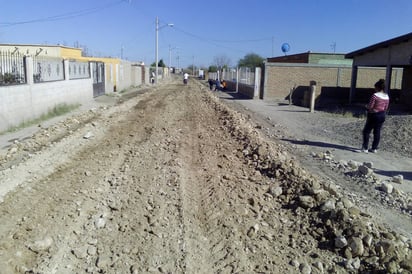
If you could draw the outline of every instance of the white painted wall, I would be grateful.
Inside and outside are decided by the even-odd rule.
[[[93,78],[72,80],[68,80],[68,62],[65,61],[66,80],[40,83],[33,83],[32,78],[31,61],[29,58],[27,66],[27,75],[29,75],[27,84],[20,85],[0,86],[0,131],[4,131],[12,127],[17,126],[23,122],[35,119],[46,113],[54,107],[60,104],[84,104],[93,100]]]

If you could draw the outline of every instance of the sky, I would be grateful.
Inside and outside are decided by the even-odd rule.
[[[186,68],[192,65],[199,67],[208,67],[216,64],[216,59],[226,59],[230,66],[236,66],[240,59],[251,53],[257,54],[264,58],[308,52],[327,53],[347,53],[390,39],[412,32],[412,0],[221,0],[168,0],[0,0],[0,44],[33,44],[64,45],[70,47],[81,47],[89,54],[99,57],[117,57],[132,61],[143,61],[146,65],[155,62],[156,42],[156,16],[159,20],[158,39],[159,60],[163,58],[164,64]],[[286,42],[291,49],[285,53],[280,49]]]

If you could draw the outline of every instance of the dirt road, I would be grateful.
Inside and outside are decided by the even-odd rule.
[[[186,87],[178,82],[166,83],[108,109],[94,110],[41,133],[21,144],[3,160],[4,170],[0,173],[2,202],[0,206],[0,273],[338,273],[376,271],[411,273],[411,240],[373,221],[373,217],[364,213],[340,192],[336,185],[308,172],[284,144],[267,139],[247,117],[229,108],[197,82],[191,81]]]

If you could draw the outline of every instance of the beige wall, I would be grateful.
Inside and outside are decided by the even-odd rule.
[[[364,66],[371,66],[382,65],[382,59],[386,65],[386,63],[399,66],[409,66],[410,57],[411,55],[412,41],[409,41],[402,43],[397,44],[386,47],[379,48],[367,54],[361,55],[355,57],[353,63],[355,66],[360,64]]]
[[[352,68],[351,66],[337,66],[302,64],[278,63],[265,63],[265,79],[264,84],[263,99],[283,99],[287,97],[293,87],[305,86],[309,86],[310,81],[317,81],[317,90],[320,91],[324,87],[350,87]],[[380,78],[385,78],[385,68],[370,68],[360,67],[358,71],[357,88],[373,88],[375,82]],[[402,83],[402,69],[393,69],[392,76],[391,89],[401,89]]]

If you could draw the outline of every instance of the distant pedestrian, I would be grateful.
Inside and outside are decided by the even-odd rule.
[[[155,73],[153,72],[152,71],[150,80],[151,84],[154,84],[155,82]]]
[[[183,77],[183,81],[185,85],[188,83],[189,74],[188,73],[184,73]]]
[[[213,89],[214,81],[210,78],[208,80],[209,87],[212,92]]]
[[[222,90],[226,90],[227,88],[227,84],[225,80],[222,80],[221,85],[222,86]]]
[[[219,79],[216,79],[215,84],[215,91],[219,91],[221,88],[220,82]]]
[[[367,110],[368,110],[366,122],[363,131],[363,138],[362,151],[367,153],[368,151],[375,153],[377,152],[380,141],[381,129],[385,120],[386,113],[388,109],[389,105],[389,97],[385,90],[385,79],[381,79],[375,83],[375,93],[371,97],[369,102],[366,106]],[[368,150],[369,141],[369,137],[372,130],[373,130],[373,139],[372,146],[370,150]]]

